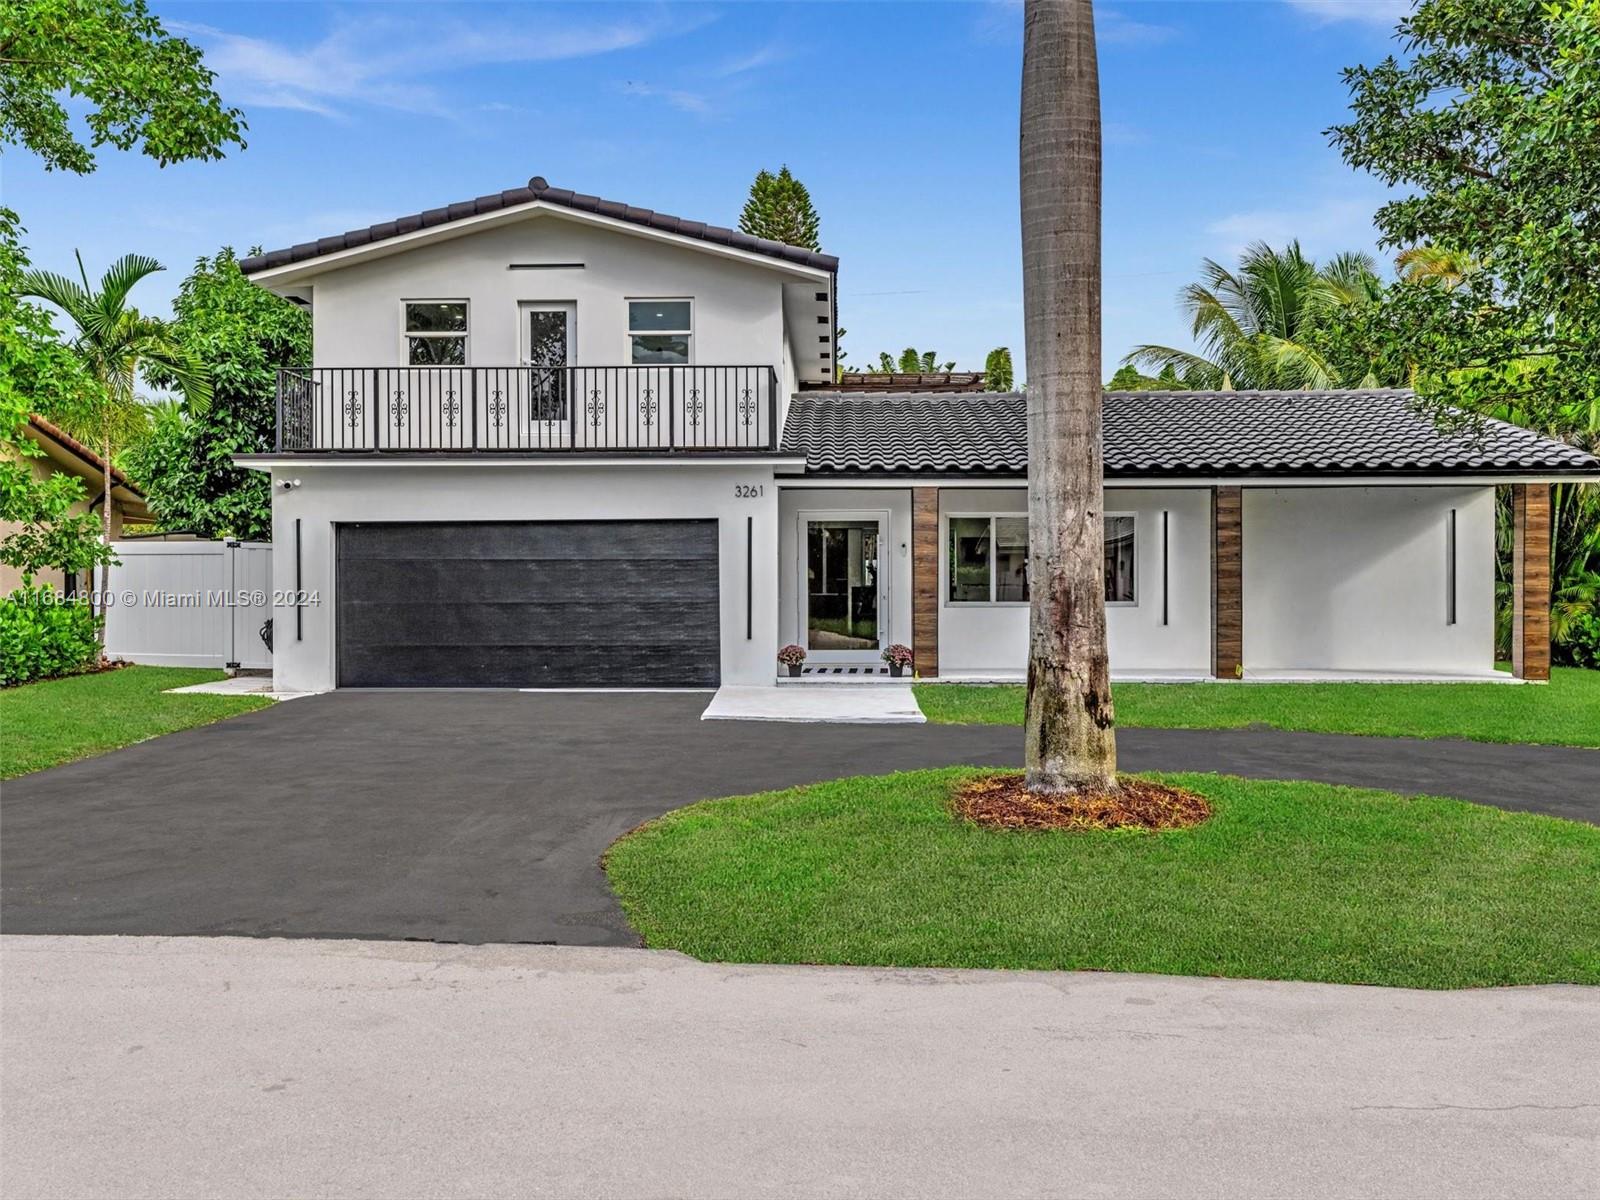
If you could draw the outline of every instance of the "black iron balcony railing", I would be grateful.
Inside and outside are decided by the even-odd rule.
[[[277,451],[282,452],[488,452],[492,453],[742,451],[774,450],[778,434],[778,376],[771,366],[657,366],[519,367],[406,366],[402,367],[316,367],[279,370],[277,404]]]

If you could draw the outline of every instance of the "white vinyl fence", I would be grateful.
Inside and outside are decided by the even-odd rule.
[[[107,657],[148,665],[259,669],[271,668],[272,656],[261,629],[272,615],[270,543],[153,541],[114,542],[119,565],[111,567],[104,591]]]

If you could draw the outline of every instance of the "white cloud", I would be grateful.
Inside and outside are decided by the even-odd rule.
[[[1392,28],[1400,18],[1408,14],[1413,6],[1412,0],[1285,0],[1290,6],[1316,18],[1321,25],[1341,21],[1350,21]]]
[[[750,72],[785,60],[791,56],[789,52],[774,44],[769,44],[728,59],[712,69],[710,73],[717,78],[726,78]]]
[[[168,22],[172,27],[202,43],[208,67],[217,72],[223,94],[244,106],[274,107],[338,116],[355,107],[370,106],[447,115],[450,107],[428,78],[465,67],[590,57],[644,45],[660,36],[684,32],[684,20],[613,18],[575,23],[542,13],[539,21],[446,18],[438,7],[430,6],[426,20],[410,16],[363,16],[359,21],[346,19],[315,43],[298,46],[185,22]]]
[[[1303,203],[1234,212],[1207,224],[1204,231],[1209,237],[1207,255],[1225,262],[1238,257],[1251,242],[1264,241],[1277,249],[1297,239],[1306,253],[1317,258],[1348,250],[1373,250],[1378,236],[1371,219],[1386,197],[1379,186],[1364,187],[1352,179],[1352,186],[1336,195],[1322,194]]]
[[[1103,45],[1151,45],[1166,42],[1178,34],[1178,29],[1173,26],[1137,20],[1114,8],[1099,7],[1095,12],[1096,40]],[[1003,43],[1020,42],[1022,33],[1023,8],[1021,0],[990,0],[980,10],[974,25],[974,33],[981,41]]]
[[[699,116],[713,116],[714,106],[709,97],[696,92],[635,81],[627,81],[622,88],[624,93],[632,97],[660,99],[670,106],[684,112]]]
[[[1178,30],[1172,26],[1134,20],[1117,9],[1101,8],[1096,10],[1096,39],[1102,45],[1152,45],[1166,42],[1177,34]]]

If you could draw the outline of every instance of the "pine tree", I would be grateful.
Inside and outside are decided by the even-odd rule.
[[[764,169],[760,171],[753,182],[739,221],[739,228],[748,235],[819,251],[819,221],[806,187],[794,177],[785,164],[776,175]]]

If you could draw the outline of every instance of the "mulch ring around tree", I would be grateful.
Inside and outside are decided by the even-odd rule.
[[[1107,830],[1116,829],[1168,830],[1196,826],[1211,816],[1210,804],[1198,794],[1152,781],[1126,776],[1120,778],[1118,790],[1065,794],[1032,793],[1026,790],[1022,773],[998,773],[967,778],[958,784],[951,799],[956,816],[982,826],[1009,829]]]

